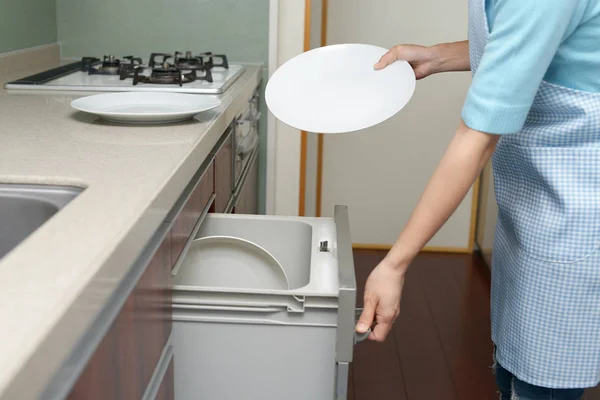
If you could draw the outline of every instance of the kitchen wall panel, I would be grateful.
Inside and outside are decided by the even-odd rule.
[[[56,4],[55,0],[0,0],[0,53],[12,51],[57,42],[56,12]]]
[[[276,127],[275,162],[276,167],[275,174],[275,202],[274,213],[278,215],[298,215],[299,205],[299,187],[301,138],[300,131],[277,120]],[[302,53],[304,48],[305,8],[305,2],[300,0],[288,0],[279,2],[278,27],[278,65],[282,65],[290,59]]]
[[[153,0],[57,0],[57,12],[58,37],[63,46],[63,57],[79,57],[85,55],[99,55],[113,53],[118,56],[132,54],[145,56],[158,51],[170,52],[186,50],[225,52],[231,60],[257,62],[267,62],[268,52],[268,0],[181,0],[175,1]]]
[[[264,103],[264,87],[267,82],[269,6],[269,0],[179,0],[175,1],[155,0],[56,0],[58,40],[62,43],[62,54],[64,58],[74,58],[112,54],[119,57],[131,54],[146,58],[153,52],[196,51],[210,51],[227,54],[230,61],[257,62],[264,63],[262,115],[260,125],[259,188],[261,210],[264,210],[266,159],[266,107]]]
[[[325,215],[333,209],[333,204],[348,204],[350,211],[353,241],[360,244],[389,245],[393,243],[405,224],[459,124],[462,105],[470,82],[470,73],[456,73],[434,76],[418,83],[414,97],[405,109],[389,120],[375,127],[359,133],[339,135],[324,135],[323,163],[322,210]],[[458,41],[467,39],[467,3],[463,0],[381,0],[373,3],[360,0],[329,0],[327,44],[346,43],[367,43],[388,48],[401,43],[411,43],[430,45],[440,42]],[[430,247],[460,249],[466,250],[469,245],[472,197],[470,192],[455,214],[429,244]]]

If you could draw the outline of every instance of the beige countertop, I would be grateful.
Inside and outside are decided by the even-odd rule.
[[[248,66],[245,73],[221,96],[222,104],[218,109],[202,114],[190,122],[168,126],[129,127],[106,124],[92,116],[74,111],[70,106],[73,94],[22,94],[0,90],[0,183],[26,183],[71,185],[86,188],[81,194],[0,261],[0,398],[15,398],[10,394],[19,393],[19,399],[36,398],[77,341],[90,325],[93,316],[103,305],[125,274],[230,122],[243,110],[259,82],[260,66]],[[94,290],[93,301],[77,304],[76,300],[84,290]],[[76,320],[64,320],[74,306],[85,313]],[[30,71],[0,76],[0,83],[24,76]]]

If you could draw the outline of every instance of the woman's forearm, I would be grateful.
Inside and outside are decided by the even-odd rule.
[[[475,131],[461,124],[455,136],[425,190],[420,200],[403,231],[395,244],[386,257],[386,262],[396,268],[406,269],[415,257],[444,224],[457,208],[468,192],[470,188],[493,153],[498,137]]]
[[[446,72],[469,71],[470,69],[469,42],[467,41],[460,42],[446,43],[435,45],[430,49],[435,53],[435,57],[438,61],[436,64],[436,73]]]

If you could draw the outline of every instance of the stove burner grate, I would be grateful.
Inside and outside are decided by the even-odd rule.
[[[90,75],[120,75],[121,68],[127,68],[138,65],[142,63],[141,59],[131,56],[123,57],[123,59],[128,61],[128,63],[123,63],[113,55],[105,56],[104,57],[99,67],[94,67],[100,60],[94,57],[82,57],[81,71],[86,72]]]
[[[206,67],[211,69],[215,67],[221,67],[229,70],[229,64],[226,55],[215,55],[211,52],[205,52],[207,53],[202,53],[198,56],[203,59],[204,64]],[[215,62],[215,59],[222,60],[219,62]]]
[[[196,81],[204,81],[213,82],[212,75],[209,70],[201,71],[203,70],[195,69],[187,70],[174,67],[165,62],[161,67],[154,67],[149,75],[144,74],[144,68],[140,66],[133,66],[130,68],[122,68],[120,72],[120,79],[124,80],[128,78],[132,78],[134,86],[140,83],[147,84],[175,84],[181,86],[184,84]],[[204,75],[198,75],[198,72],[204,72]]]
[[[174,61],[174,66],[180,69],[189,70],[200,70],[204,71],[206,68],[204,64],[203,59],[199,57],[194,57],[190,51],[187,51],[183,57],[181,52],[175,52]]]

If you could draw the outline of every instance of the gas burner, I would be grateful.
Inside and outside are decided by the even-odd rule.
[[[150,76],[143,75],[141,69],[136,69],[134,72],[133,81],[133,85],[137,85],[139,83],[162,84],[176,84],[181,86],[185,83],[194,82],[197,78],[195,69],[187,73],[182,70],[172,67],[167,64],[160,68],[154,68],[152,71]]]
[[[141,66],[131,66],[131,68],[122,68],[120,72],[120,79],[124,80],[128,78],[133,78],[133,85],[137,85],[138,83],[153,84],[176,84],[180,86],[184,84],[196,81],[203,81],[213,82],[212,75],[209,70],[203,71],[199,69],[195,69],[187,70],[175,67],[164,61],[160,67],[155,66],[151,71],[149,76],[144,74],[144,68]],[[198,76],[197,71],[204,72],[204,75]]]
[[[229,69],[228,59],[227,59],[226,55],[213,55],[212,52],[207,52],[205,53],[201,53],[198,57],[202,58],[205,67],[211,69],[214,67],[221,67],[227,69]],[[215,63],[214,58],[222,60],[220,63]]]
[[[132,56],[122,57],[129,62],[125,63],[118,59],[113,54],[108,56],[105,56],[100,66],[96,68],[94,65],[101,61],[97,58],[89,57],[84,57],[82,60],[82,66],[81,68],[82,72],[88,72],[89,75],[119,75],[122,68],[126,67],[128,68],[137,65],[141,65],[142,62],[140,58],[136,58]]]
[[[174,62],[174,66],[181,69],[188,70],[205,70],[203,59],[199,57],[194,57],[190,51],[187,51],[184,57],[181,56],[182,52],[175,52]]]

